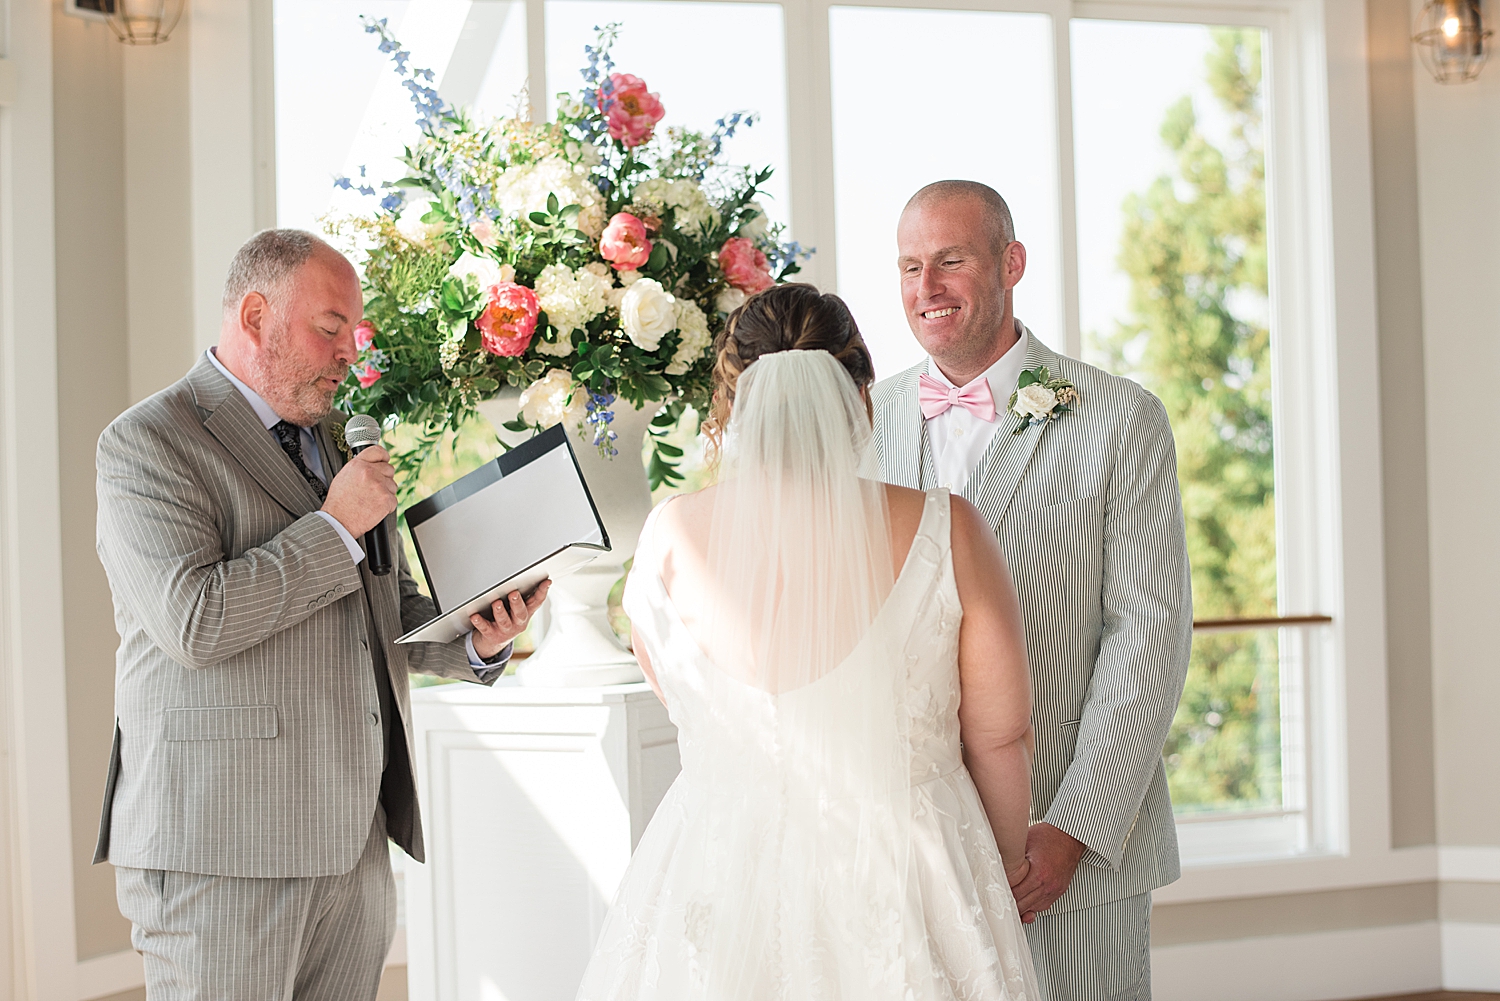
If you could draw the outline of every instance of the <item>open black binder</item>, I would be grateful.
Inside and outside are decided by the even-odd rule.
[[[612,548],[563,426],[559,423],[407,509],[404,516],[439,614],[395,642],[450,642],[472,630],[469,618],[512,590],[526,594],[548,577],[557,578],[589,562]]]

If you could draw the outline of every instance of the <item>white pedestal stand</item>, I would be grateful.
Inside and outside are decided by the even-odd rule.
[[[418,773],[428,864],[406,866],[408,989],[413,1001],[571,1001],[632,851],[679,768],[676,730],[648,685],[641,683],[592,688],[544,689],[501,684],[491,688],[456,685],[417,690],[412,699]]]

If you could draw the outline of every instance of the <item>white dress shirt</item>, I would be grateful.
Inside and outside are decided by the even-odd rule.
[[[206,353],[211,364],[232,383],[250,405],[280,448],[280,442],[271,431],[282,419],[260,395],[230,372],[216,357],[214,349],[210,348]],[[310,470],[326,485],[328,477],[315,436],[308,427],[300,427],[300,438],[303,457]],[[365,553],[353,535],[332,515],[322,510],[315,512],[333,527],[346,547],[353,562],[357,564],[365,558]],[[491,661],[487,662],[478,655],[473,643],[472,630],[466,638],[466,650],[471,668],[492,668],[498,665],[503,666],[508,660],[512,646],[508,645]]]
[[[957,404],[939,415],[926,421],[927,439],[932,450],[939,484],[955,494],[962,493],[998,430],[1012,419],[1006,405],[1016,389],[1028,347],[1029,331],[1018,321],[1020,336],[1017,342],[982,375],[989,383],[996,410],[996,420],[988,423]],[[927,374],[948,387],[959,388],[941,370],[933,359],[929,358],[926,368]]]

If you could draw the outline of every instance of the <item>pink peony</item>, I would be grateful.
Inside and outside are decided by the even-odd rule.
[[[619,271],[636,270],[645,265],[651,256],[652,244],[647,235],[647,228],[641,219],[624,212],[615,214],[603,232],[600,241],[600,254]]]
[[[719,265],[729,285],[751,294],[770,288],[775,283],[769,271],[769,263],[764,253],[757,249],[750,240],[742,237],[730,237],[719,250]]]
[[[608,92],[604,99],[604,111],[611,137],[621,141],[625,147],[635,147],[649,139],[657,122],[664,116],[664,108],[657,94],[648,92],[644,81],[634,75],[615,73],[610,75]]]
[[[377,331],[369,320],[359,322],[353,330],[356,347],[359,351],[368,350],[373,344]]]
[[[535,293],[531,289],[512,282],[502,282],[490,287],[488,294],[488,303],[476,323],[481,332],[482,347],[491,353],[503,357],[515,357],[524,353],[532,339],[538,318],[539,306]]]
[[[361,387],[368,389],[377,381],[381,378],[382,374],[372,363],[367,363],[361,368],[356,368],[354,373]]]

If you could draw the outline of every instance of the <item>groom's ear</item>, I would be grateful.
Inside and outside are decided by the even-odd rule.
[[[1027,255],[1024,245],[1018,241],[1012,240],[1003,250],[1001,256],[1001,266],[1002,286],[1007,292],[1021,281],[1026,269]]]

